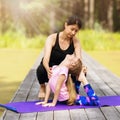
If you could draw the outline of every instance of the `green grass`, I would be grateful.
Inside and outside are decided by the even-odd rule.
[[[37,58],[40,53],[40,50],[38,49],[33,50],[31,49],[24,50],[22,49],[0,49],[0,103],[6,103],[10,101],[15,93],[15,92],[18,88],[20,84],[24,79],[28,72],[35,62]],[[1,115],[4,109],[1,109],[0,107],[0,115]]]
[[[120,33],[111,33],[106,31],[100,30],[91,30],[85,29],[87,30],[80,30],[80,31],[77,35],[80,40],[82,48],[88,51],[89,50],[120,50]],[[36,48],[40,49],[44,46],[45,42],[47,36],[41,34],[37,36],[37,35],[33,37],[27,37],[23,31],[22,30],[16,31],[9,30],[3,34],[0,34],[0,48],[33,48],[37,49]]]
[[[17,32],[9,30],[3,34],[0,34],[0,48],[18,48],[16,49],[21,48],[19,49],[23,48],[23,49],[27,48],[42,49],[44,45],[46,38],[46,36],[41,34],[37,36],[32,37],[28,37],[21,31],[15,31]]]
[[[120,77],[120,51],[88,51],[86,52],[101,64],[111,71],[113,73],[119,77]]]

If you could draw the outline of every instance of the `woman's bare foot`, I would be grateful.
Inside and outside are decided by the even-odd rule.
[[[46,88],[45,84],[41,84],[40,86],[39,95],[38,93],[38,98],[40,98],[40,99],[45,97],[45,92]]]

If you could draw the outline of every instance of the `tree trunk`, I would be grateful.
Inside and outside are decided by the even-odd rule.
[[[94,3],[95,1],[94,0],[90,0],[90,12],[89,23],[89,27],[92,28],[93,28],[94,24]]]
[[[3,33],[5,32],[6,28],[6,19],[5,15],[6,13],[5,4],[3,0],[1,0],[0,3],[0,18],[1,24],[0,28],[1,26],[0,30],[1,28],[0,32]]]
[[[50,13],[50,33],[53,33],[55,30],[55,13],[56,12],[52,11]]]
[[[88,11],[89,13],[89,5],[88,7],[89,3],[89,0],[84,0],[84,20],[85,28],[88,28],[88,23],[89,15]]]
[[[110,3],[109,4],[107,17],[108,21],[108,29],[111,31],[113,31],[113,0],[110,0]]]

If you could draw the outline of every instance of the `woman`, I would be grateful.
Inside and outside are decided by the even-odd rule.
[[[40,90],[38,96],[40,98],[46,97],[45,96],[45,82],[48,82],[48,77],[49,79],[52,73],[51,68],[53,65],[57,65],[61,63],[67,54],[73,54],[73,52],[74,52],[76,56],[82,60],[81,53],[81,48],[79,40],[75,37],[76,33],[80,30],[81,26],[82,26],[81,21],[77,16],[72,16],[65,22],[64,26],[64,30],[58,33],[51,34],[47,39],[46,42],[44,50],[44,56],[40,64],[37,69],[37,76],[40,86]]]
[[[85,76],[82,68],[82,64],[81,60],[76,57],[73,55],[67,55],[61,64],[53,66],[52,69],[53,74],[52,74],[51,78],[50,78],[46,88],[46,93],[45,98],[43,102],[40,102],[36,103],[37,105],[42,104],[44,106],[55,106],[57,102],[58,101],[62,103],[64,103],[70,105],[76,104],[79,105],[95,105],[93,106],[99,105],[99,100],[91,86],[88,82]],[[88,96],[87,97],[78,95],[76,94],[74,85],[71,79],[71,76],[69,76],[69,73],[74,75],[79,78],[76,78],[83,83],[85,91],[86,92]],[[48,103],[48,101],[50,94],[51,90],[54,94],[54,97],[51,103]],[[82,71],[80,70],[82,69]]]

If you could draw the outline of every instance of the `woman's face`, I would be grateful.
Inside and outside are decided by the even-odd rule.
[[[65,23],[65,29],[67,36],[67,37],[71,38],[74,37],[79,30],[78,25],[77,24],[71,25],[67,25],[67,23]]]

